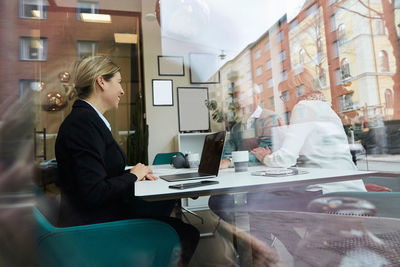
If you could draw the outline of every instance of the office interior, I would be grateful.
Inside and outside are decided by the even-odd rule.
[[[400,266],[400,226],[398,205],[400,198],[400,136],[400,0],[286,0],[277,2],[266,0],[247,1],[209,0],[13,0],[0,3],[0,144],[0,223],[0,266],[47,266],[43,259],[55,254],[57,265],[68,266],[70,257],[87,258],[87,266],[101,266],[106,262],[118,264],[118,258],[98,262],[85,245],[79,246],[78,255],[63,255],[59,250],[73,245],[61,240],[50,243],[38,253],[38,222],[31,210],[40,202],[37,195],[42,194],[56,204],[59,198],[54,146],[59,126],[70,112],[77,97],[74,87],[73,67],[81,59],[89,56],[106,55],[121,67],[123,95],[117,109],[104,114],[111,125],[112,135],[127,156],[129,166],[139,162],[152,166],[157,154],[176,152],[201,155],[204,138],[210,133],[227,131],[227,139],[235,123],[243,122],[242,138],[250,143],[257,139],[256,124],[249,121],[257,107],[273,111],[286,125],[290,125],[291,114],[296,104],[308,94],[318,90],[341,121],[348,141],[348,148],[359,171],[375,172],[362,178],[371,194],[389,188],[391,197],[378,198],[363,216],[357,216],[357,210],[348,214],[328,214],[326,209],[298,212],[275,210],[235,214],[235,224],[225,222],[209,209],[209,193],[195,197],[182,197],[183,217],[179,211],[172,214],[197,227],[201,234],[200,242],[189,266]],[[295,245],[294,254],[282,240],[272,235],[272,242],[265,243],[250,231],[249,218],[257,218],[258,227],[270,226],[294,229],[300,239]],[[148,267],[161,264],[155,259],[143,258]],[[148,244],[160,242],[164,237],[153,235]],[[328,240],[333,236],[341,237],[333,243]],[[111,246],[118,251],[118,239]],[[132,247],[142,244],[136,240]]]

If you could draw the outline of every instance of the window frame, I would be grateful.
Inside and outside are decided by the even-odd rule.
[[[76,12],[76,18],[78,21],[82,21],[80,14],[83,13],[88,13],[86,12],[81,12],[81,9],[89,9],[92,11],[88,14],[99,14],[99,4],[98,2],[82,1],[77,1]],[[84,7],[79,5],[82,4],[89,4],[89,7]]]
[[[46,20],[47,18],[48,13],[47,10],[47,1],[45,0],[19,0],[19,18],[26,19],[31,19]],[[39,7],[40,15],[40,17],[30,16],[26,16],[25,13],[25,6],[29,5],[25,2],[37,2],[37,6]]]
[[[48,42],[48,38],[44,37],[39,37],[21,36],[20,39],[19,43],[20,47],[20,52],[19,57],[20,61],[47,61]],[[43,47],[36,48],[31,46],[27,47],[24,45],[28,44],[28,42],[32,45],[33,40],[34,41],[41,41],[41,46]],[[38,56],[35,58],[29,56],[29,55],[34,52],[30,50],[33,49],[37,49]]]
[[[84,40],[78,40],[77,43],[77,56],[80,60],[81,59],[87,56],[82,56],[80,52],[80,45],[86,43],[86,44],[90,44],[92,45],[91,50],[92,53],[89,55],[88,56],[96,56],[98,53],[98,49],[99,43],[98,41]],[[95,47],[92,46],[95,45]]]

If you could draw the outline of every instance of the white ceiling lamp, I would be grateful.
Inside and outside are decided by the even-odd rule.
[[[100,14],[86,13],[82,13],[80,14],[82,21],[86,22],[101,23],[111,23],[111,16],[107,14]]]
[[[115,44],[116,43],[125,43],[132,44],[132,43],[136,44],[138,40],[138,38],[137,34],[121,33],[114,33]]]
[[[150,22],[155,21],[157,18],[155,13],[154,12],[152,13],[148,13],[145,15],[145,19]]]

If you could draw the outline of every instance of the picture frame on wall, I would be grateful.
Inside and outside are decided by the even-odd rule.
[[[157,57],[158,63],[158,75],[161,76],[185,76],[184,62],[184,58],[181,56],[159,56]]]
[[[178,111],[178,115],[179,131],[182,132],[205,131],[210,131],[210,120],[209,111],[204,102],[209,100],[208,87],[177,87]]]
[[[190,76],[190,84],[216,84],[220,83],[220,76],[218,62],[219,64],[218,55],[214,54],[206,53],[189,53],[189,60],[190,70],[189,68]]]
[[[153,105],[154,106],[172,106],[174,105],[173,100],[173,81],[168,79],[153,79],[152,82]]]

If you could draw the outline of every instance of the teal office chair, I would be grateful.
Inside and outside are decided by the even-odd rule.
[[[38,266],[61,266],[65,267],[78,266],[177,266],[180,258],[180,243],[178,235],[170,225],[160,221],[149,219],[133,219],[87,225],[60,228],[55,226],[44,216],[42,212],[48,212],[51,208],[43,208],[43,199],[48,197],[42,195],[38,197],[37,202],[41,209],[37,206],[33,208],[33,211],[36,222],[36,233],[38,261]]]
[[[172,163],[172,159],[174,155],[180,154],[184,157],[183,153],[179,152],[173,152],[169,153],[160,153],[156,154],[155,159],[154,157],[153,165],[171,164]]]

